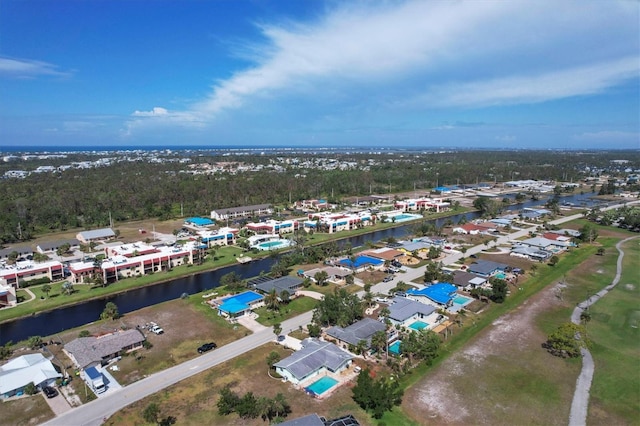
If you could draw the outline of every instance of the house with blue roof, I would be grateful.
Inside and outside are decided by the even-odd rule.
[[[245,292],[235,295],[222,298],[221,303],[218,304],[218,315],[229,318],[236,318],[250,314],[252,310],[264,305],[264,296],[254,291],[245,291]]]
[[[437,283],[419,290],[417,289],[409,289],[406,293],[408,298],[422,303],[439,307],[445,307],[450,305],[455,297],[457,289],[457,287],[449,283]]]

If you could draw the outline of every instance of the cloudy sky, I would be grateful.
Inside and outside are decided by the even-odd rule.
[[[633,0],[498,0],[357,1],[273,0],[125,0],[1,0],[0,5],[0,146],[36,146],[193,145],[226,146],[260,145],[465,147],[476,148],[640,148],[640,2]]]

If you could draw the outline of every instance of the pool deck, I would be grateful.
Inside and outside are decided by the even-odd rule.
[[[336,384],[320,395],[313,395],[314,398],[320,400],[325,399],[332,395],[334,391],[357,377],[358,373],[355,372],[354,368],[357,364],[352,363],[350,367],[337,374],[329,371],[326,371],[319,375],[314,376],[302,382],[295,386],[299,390],[306,391],[306,388],[325,376],[335,379],[338,383]]]

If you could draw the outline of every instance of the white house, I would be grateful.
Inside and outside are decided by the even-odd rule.
[[[51,361],[47,359],[40,353],[35,353],[21,356],[10,361],[0,367],[0,398],[8,398],[15,395],[21,395],[25,387],[31,383],[40,388],[54,384],[55,380],[63,376],[56,370]]]

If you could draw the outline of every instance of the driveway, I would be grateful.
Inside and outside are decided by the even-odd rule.
[[[62,393],[61,389],[56,388],[59,392],[58,396],[51,398],[47,398],[42,392],[41,394],[55,415],[58,416],[68,411],[72,408]]]

